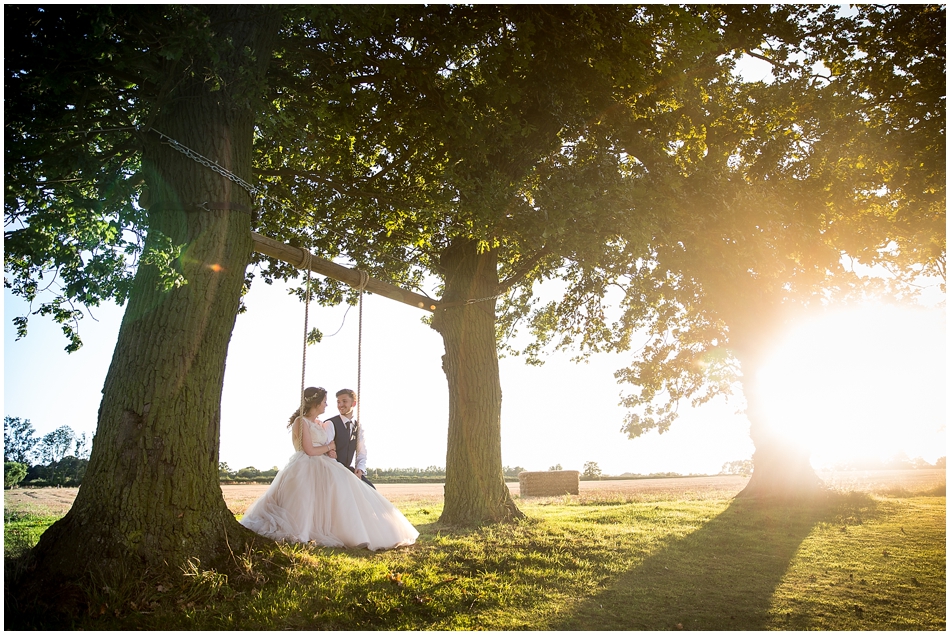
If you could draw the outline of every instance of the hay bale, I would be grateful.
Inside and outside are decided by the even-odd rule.
[[[559,470],[553,471],[519,472],[520,493],[522,497],[529,496],[555,496],[567,494],[577,495],[579,491],[579,472],[574,470]]]

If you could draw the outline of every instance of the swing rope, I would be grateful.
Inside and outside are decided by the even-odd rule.
[[[307,352],[309,329],[309,306],[311,298],[311,275],[312,255],[308,250],[304,250],[304,255],[300,264],[307,271],[306,282],[304,325],[300,389],[301,399],[300,414],[304,416],[305,400],[304,394]],[[359,298],[357,369],[357,386],[356,421],[360,426],[361,418],[360,412],[361,378],[361,361],[363,326],[363,296],[370,277],[368,273],[359,269],[360,281],[358,288]]]
[[[307,348],[308,343],[309,325],[309,305],[311,297],[311,272],[312,256],[309,250],[305,250],[306,255],[304,259],[306,262],[300,264],[305,264],[307,274],[306,279],[305,311],[304,322],[301,379],[300,398],[301,400],[300,413],[302,417],[305,413],[305,397],[304,393],[305,389],[305,379]]]
[[[360,278],[359,293],[359,312],[358,343],[357,376],[357,392],[356,415],[357,425],[362,425],[362,420],[360,416],[360,404],[362,400],[361,383],[361,356],[362,344],[363,322],[363,294],[369,279],[368,273],[359,269]]]

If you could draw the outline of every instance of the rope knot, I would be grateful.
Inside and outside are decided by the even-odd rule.
[[[313,255],[310,251],[304,248],[300,248],[301,252],[301,256],[300,260],[298,264],[298,268],[305,269],[308,275],[308,283],[309,281],[309,275],[311,270],[312,264],[312,259]]]
[[[370,278],[369,274],[365,270],[357,269],[360,276],[360,280],[359,285],[355,288],[362,293],[365,289],[367,285]]]

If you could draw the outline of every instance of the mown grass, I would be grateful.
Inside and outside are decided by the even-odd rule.
[[[772,505],[711,493],[666,500],[624,494],[519,500],[527,519],[517,524],[451,531],[436,525],[441,506],[424,502],[400,505],[422,534],[412,548],[380,553],[262,542],[234,558],[228,570],[212,571],[194,561],[174,578],[131,579],[116,570],[83,585],[81,609],[53,617],[9,593],[20,577],[17,558],[55,518],[5,515],[7,601],[5,627],[17,629],[57,627],[101,630],[126,629],[553,630],[703,629],[708,630],[889,630],[894,629],[945,630],[945,496],[936,492],[901,492],[899,497],[851,492],[806,504]]]

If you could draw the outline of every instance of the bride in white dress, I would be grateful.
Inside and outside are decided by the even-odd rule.
[[[327,443],[328,434],[323,424],[317,417],[326,411],[326,389],[309,387],[304,391],[303,416],[292,415],[290,424],[295,452],[264,494],[250,506],[240,523],[255,532],[273,539],[305,543],[312,541],[328,547],[364,547],[371,550],[387,549],[413,544],[419,533],[392,504],[374,489],[364,484],[344,466],[328,455],[336,449],[333,442]]]

